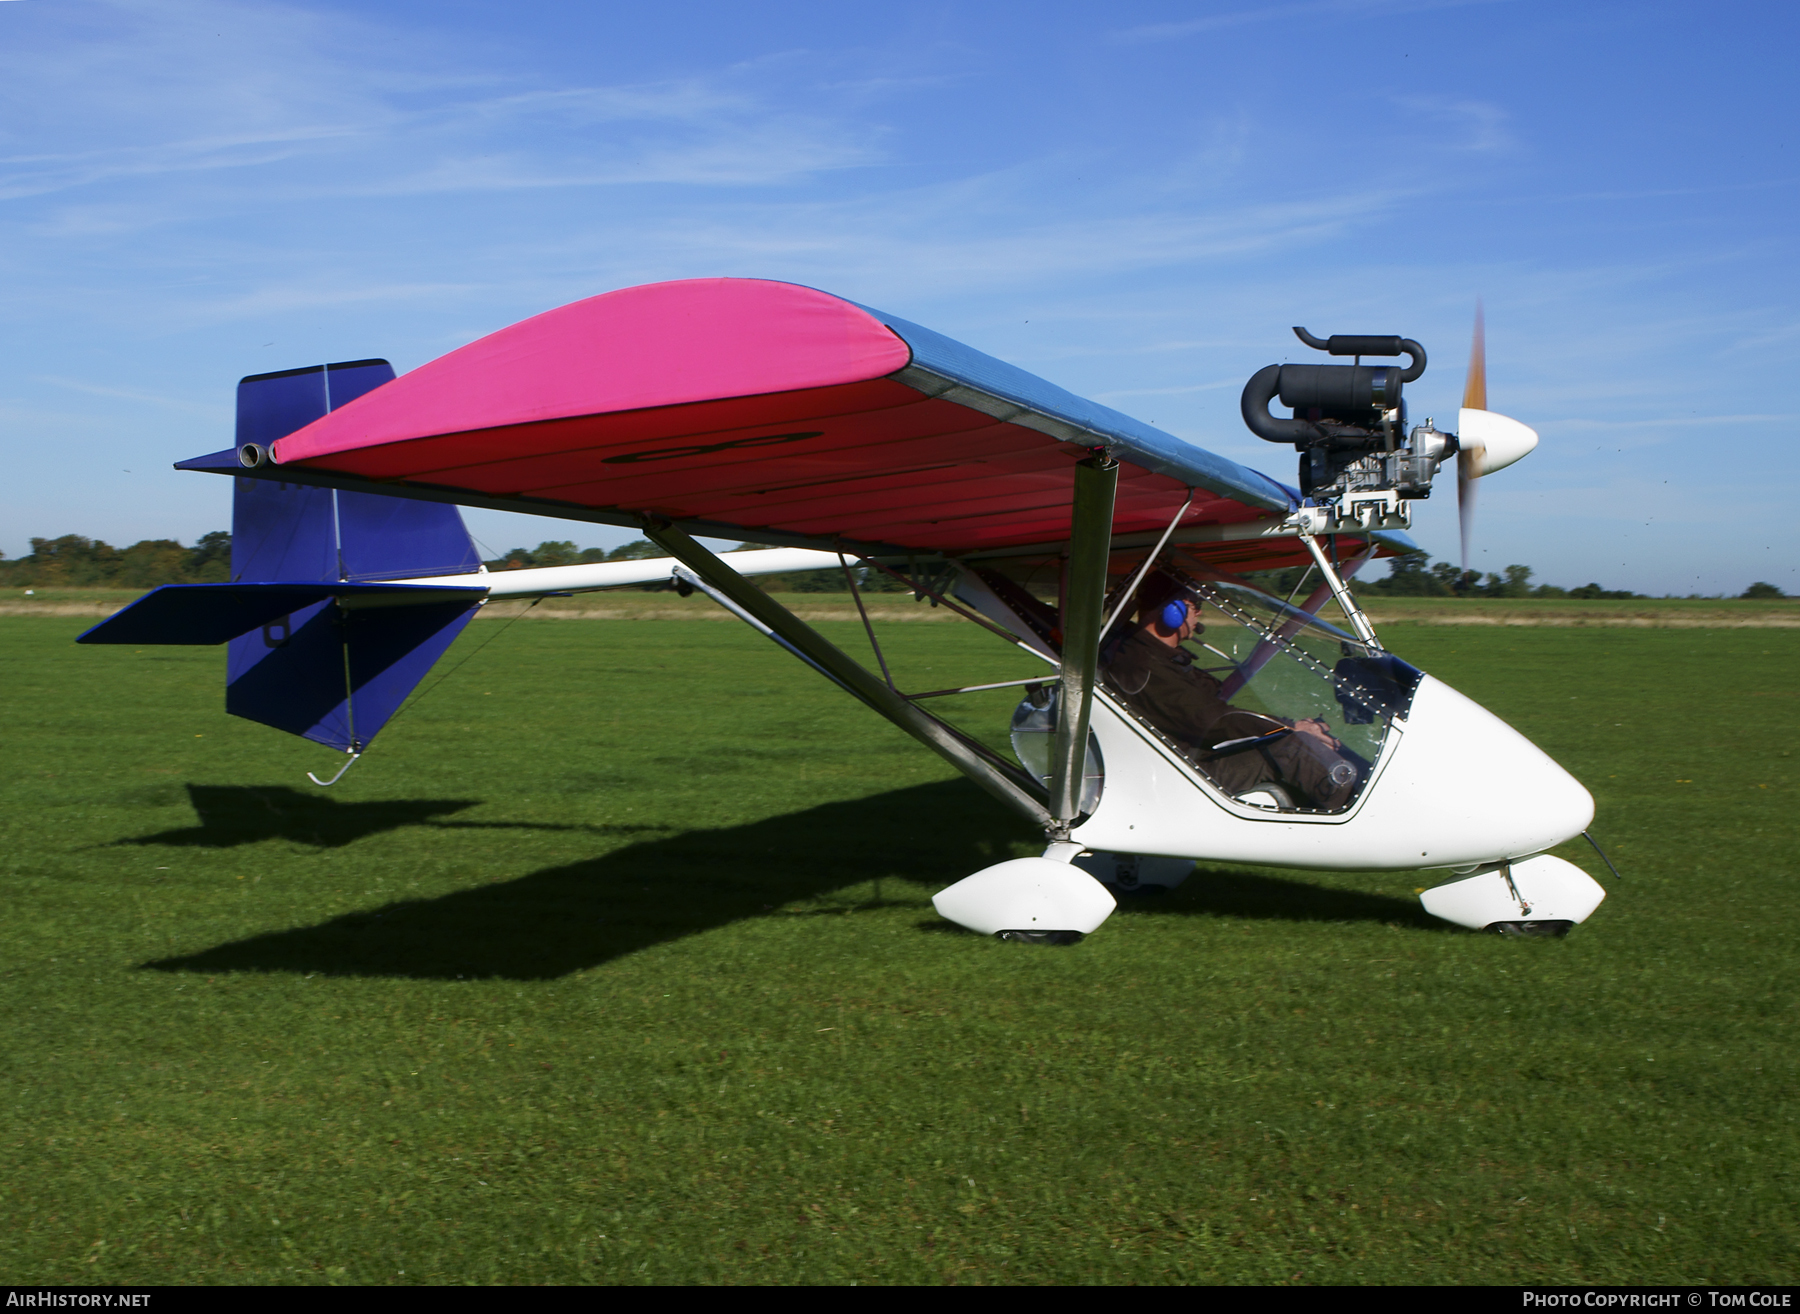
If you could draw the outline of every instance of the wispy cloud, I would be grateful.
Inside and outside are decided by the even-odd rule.
[[[164,142],[93,152],[0,157],[0,199],[15,199],[73,189],[107,181],[171,173],[244,168],[283,162],[324,145],[367,134],[365,127],[299,126],[262,134]]]
[[[1230,388],[1240,388],[1244,386],[1244,380],[1232,378],[1197,384],[1171,387],[1124,389],[1097,392],[1093,395],[1097,400],[1108,401],[1142,397],[1179,396]]]
[[[96,384],[80,380],[39,374],[33,379],[60,389],[101,397],[118,399],[213,417],[226,413],[216,404],[198,403],[188,399],[155,394],[148,391]]]
[[[1491,102],[1435,96],[1395,97],[1395,102],[1402,107],[1451,126],[1454,131],[1451,148],[1476,153],[1492,153],[1517,149],[1518,143],[1507,127],[1510,116],[1504,108]]]
[[[1301,3],[1279,4],[1223,12],[1180,21],[1136,26],[1107,33],[1109,40],[1119,45],[1174,40],[1203,33],[1263,23],[1315,19],[1351,18],[1465,7],[1478,4],[1499,3],[1503,0],[1305,0]]]
[[[443,154],[424,168],[395,177],[313,190],[344,195],[400,196],[433,193],[660,184],[691,186],[764,186],[794,181],[826,171],[871,164],[876,153],[856,143],[833,140],[788,123],[722,125],[677,141],[629,140],[605,143],[550,158],[518,151],[470,155]]]
[[[772,206],[741,205],[677,219],[650,246],[675,261],[692,261],[698,254],[724,268],[803,270],[820,279],[852,278],[867,296],[902,293],[909,298],[1018,285],[1050,276],[1062,279],[1218,262],[1319,242],[1385,214],[1406,201],[1408,193],[1380,190],[1327,195],[1286,202],[1196,206],[1192,210],[1118,211],[1103,199],[1047,218],[1016,170],[943,186],[868,195],[850,201]],[[590,238],[590,245],[610,245],[611,233]],[[635,249],[647,249],[641,235]]]
[[[1800,419],[1800,414],[1696,414],[1645,419],[1601,419],[1584,417],[1547,419],[1536,422],[1543,428],[1555,427],[1575,431],[1630,431],[1646,429],[1676,429],[1692,427],[1713,427],[1727,425],[1779,423],[1790,424]]]
[[[343,49],[392,50],[402,45],[374,24],[271,6],[233,5],[212,0],[154,9],[133,0],[100,0],[83,8],[105,14],[107,36],[65,29],[30,53],[0,57],[0,199],[21,199],[173,174],[221,176],[213,191],[195,199],[213,204],[326,195],[397,195],[635,184],[766,185],[878,161],[877,131],[771,102],[760,88],[736,85],[732,72],[623,85],[543,86],[528,74],[452,69],[429,79],[370,57],[346,60]],[[235,197],[220,197],[223,175],[242,175]],[[85,88],[75,106],[63,92],[72,85]]]
[[[339,279],[322,284],[318,279],[261,286],[237,296],[199,303],[180,318],[190,323],[215,323],[244,318],[263,318],[293,312],[339,307],[433,303],[440,304],[466,298],[470,285],[438,283],[353,282]]]

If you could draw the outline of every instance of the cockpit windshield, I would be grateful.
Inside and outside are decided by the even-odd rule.
[[[1395,717],[1404,715],[1420,674],[1414,668],[1354,636],[1233,576],[1166,566],[1149,574],[1137,592],[1135,624],[1122,619],[1101,657],[1106,690],[1224,792],[1242,802],[1287,811],[1338,813],[1352,806],[1369,780]]]

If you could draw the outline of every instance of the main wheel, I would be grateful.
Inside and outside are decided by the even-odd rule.
[[[1491,923],[1484,929],[1488,932],[1512,938],[1563,938],[1576,923],[1568,920],[1547,920]]]

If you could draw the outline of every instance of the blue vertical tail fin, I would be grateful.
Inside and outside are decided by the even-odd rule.
[[[352,754],[363,751],[472,617],[476,603],[459,600],[411,606],[346,607],[343,600],[325,600],[233,639],[229,645],[226,710]],[[480,568],[479,557],[455,506],[287,484],[264,478],[235,478],[232,571],[234,582],[326,580],[356,583],[473,573]],[[237,444],[268,445],[395,377],[387,361],[362,360],[247,377],[239,383]]]
[[[80,636],[83,643],[212,644],[228,641],[226,711],[355,755],[364,750],[472,617],[486,590],[470,581],[437,578],[472,574],[481,568],[475,548],[455,506],[282,483],[277,475],[234,478],[231,582],[223,584],[168,585],[154,591]],[[395,377],[387,361],[365,360],[250,376],[238,386],[237,448],[253,443],[264,447]],[[385,588],[382,581],[425,581]]]

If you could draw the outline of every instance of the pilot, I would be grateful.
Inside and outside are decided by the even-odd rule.
[[[1199,610],[1169,577],[1159,572],[1148,577],[1139,590],[1139,624],[1110,648],[1105,660],[1104,677],[1132,710],[1187,749],[1193,760],[1230,795],[1240,795],[1262,785],[1276,784],[1296,806],[1332,811],[1348,804],[1368,765],[1333,736],[1325,720],[1317,718],[1296,721],[1232,707],[1223,697],[1221,682],[1197,667],[1182,643],[1203,630]]]

